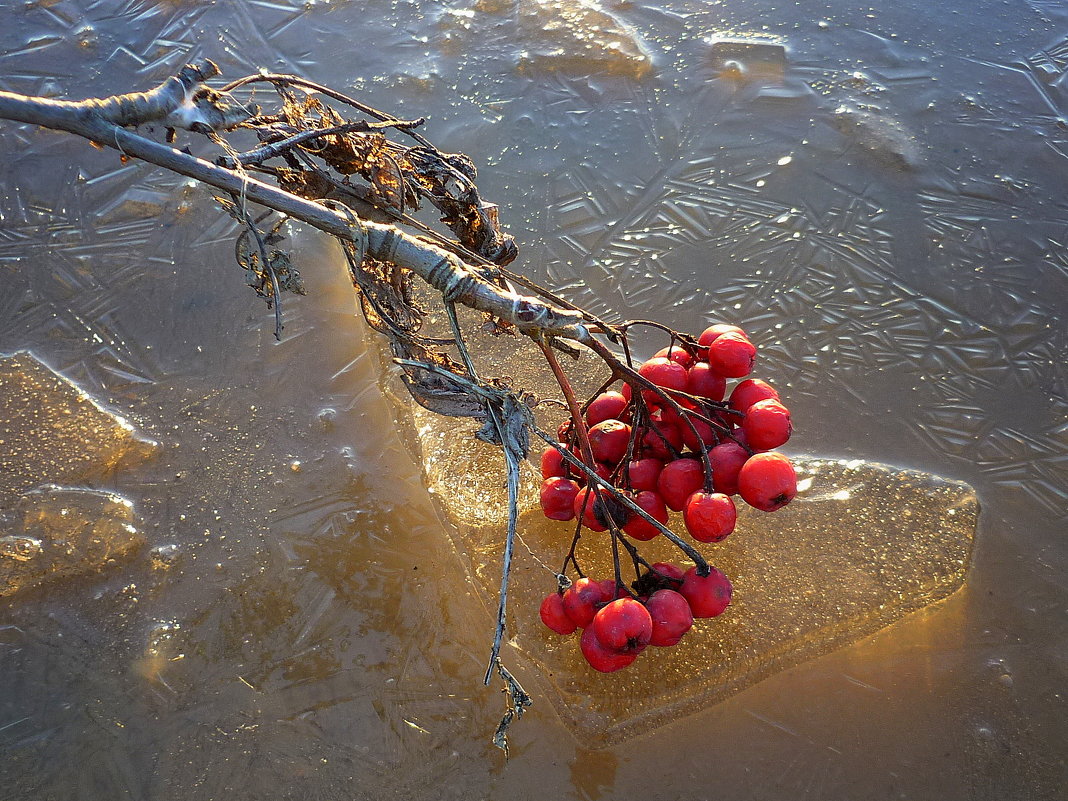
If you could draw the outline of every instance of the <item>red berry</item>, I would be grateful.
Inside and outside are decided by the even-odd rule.
[[[624,506],[617,500],[610,495],[608,491],[602,488],[598,494],[591,488],[579,490],[575,497],[573,508],[575,517],[581,516],[583,524],[592,531],[599,532],[605,531],[608,527],[610,515],[613,522],[620,528],[628,522],[629,516]]]
[[[626,591],[617,585],[614,578],[601,580],[599,583],[601,588],[607,602],[626,595]]]
[[[679,425],[684,443],[691,451],[698,452],[718,443],[718,437],[712,426],[702,420],[690,417],[693,426],[692,430],[690,425],[684,422]],[[697,436],[693,435],[696,429]]]
[[[634,499],[635,503],[656,520],[666,525],[669,519],[669,514],[664,502],[660,495],[654,491],[646,491],[638,492]],[[656,537],[661,531],[635,513],[623,528],[624,532],[634,539],[641,541],[648,541]]]
[[[657,562],[650,566],[652,569],[663,576],[671,579],[675,579],[681,582],[684,576],[684,572],[681,567],[672,563]]]
[[[760,379],[746,379],[737,384],[731,393],[729,401],[731,408],[744,413],[757,401],[769,399],[779,400],[779,394],[769,383]]]
[[[687,369],[679,363],[663,357],[655,357],[641,365],[638,369],[639,374],[657,386],[674,390],[685,391],[687,387],[688,375]],[[663,402],[658,395],[649,390],[644,390],[643,395],[647,403],[656,404]]]
[[[694,618],[688,602],[680,593],[670,589],[662,589],[653,593],[646,603],[653,625],[649,645],[665,647],[677,644],[685,633],[692,627]]]
[[[668,507],[675,511],[681,511],[688,497],[704,485],[704,472],[703,467],[699,461],[692,459],[680,459],[665,465],[658,480],[658,491]]]
[[[607,673],[617,671],[630,665],[637,657],[638,653],[623,653],[607,649],[599,642],[592,627],[587,627],[580,639],[580,649],[583,656],[592,668],[600,672]]]
[[[739,333],[729,332],[716,338],[709,347],[708,361],[713,370],[724,376],[731,378],[737,378],[746,376],[751,372],[755,358],[756,349],[749,340]]]
[[[653,622],[649,612],[643,604],[631,598],[620,598],[611,602],[599,610],[594,617],[591,627],[597,639],[606,649],[626,653],[640,653],[649,644],[652,633]]]
[[[605,591],[600,582],[585,577],[577,580],[566,590],[562,598],[562,606],[568,618],[578,627],[585,628],[592,622],[598,608],[604,603],[611,599],[611,594]]]
[[[718,373],[706,362],[698,362],[691,367],[688,372],[688,379],[687,390],[690,394],[718,401],[723,399],[726,387],[726,379]]]
[[[695,492],[687,499],[683,512],[686,527],[693,539],[704,543],[719,542],[734,530],[737,515],[734,503],[729,496],[721,493],[707,493],[700,490]]]
[[[546,517],[553,520],[566,521],[575,518],[574,504],[580,489],[576,482],[562,477],[554,476],[544,480],[540,492],[540,501],[541,507]]]
[[[592,426],[609,419],[621,419],[627,404],[627,400],[620,392],[608,391],[597,396],[590,404],[586,411],[586,417],[587,425]]]
[[[541,456],[541,472],[543,479],[554,477],[565,477],[567,474],[566,462],[558,449],[552,446],[548,446],[543,452]],[[561,447],[566,449],[566,445]]]
[[[631,427],[617,419],[607,419],[593,426],[589,431],[589,440],[594,457],[599,461],[611,464],[617,463],[626,455],[631,433]]]
[[[789,410],[779,401],[772,398],[755,402],[750,406],[742,423],[748,442],[754,450],[769,450],[780,446],[789,440],[792,430],[791,420]]]
[[[655,354],[653,358],[667,358],[680,364],[686,368],[690,368],[694,362],[693,356],[679,345],[674,345],[663,348]]]
[[[740,327],[729,324],[714,324],[704,330],[698,339],[698,344],[706,348],[716,339],[723,334],[728,333],[737,333],[747,338],[746,334]]]
[[[705,577],[697,576],[696,567],[692,567],[685,574],[679,591],[686,599],[695,618],[712,618],[722,613],[730,603],[732,592],[731,582],[722,571],[712,567],[709,575]]]
[[[556,591],[547,595],[540,606],[540,616],[544,624],[551,630],[562,635],[568,635],[574,632],[577,627],[565,611],[561,594]]]
[[[779,452],[765,452],[753,455],[741,468],[738,479],[738,493],[751,506],[764,511],[774,511],[789,503],[796,496],[797,490],[796,472],[790,460]]]
[[[655,420],[650,422],[649,426],[641,436],[640,442],[642,446],[643,454],[654,457],[664,462],[674,459],[678,451],[682,450],[684,444],[682,435],[677,426],[668,422],[659,422]]]
[[[664,464],[659,460],[654,458],[643,458],[630,461],[626,466],[630,484],[630,488],[636,491],[655,489],[657,480]]]
[[[713,473],[713,485],[716,492],[728,495],[736,494],[738,490],[738,474],[742,466],[749,458],[749,453],[745,448],[736,442],[728,440],[710,449],[708,455]]]

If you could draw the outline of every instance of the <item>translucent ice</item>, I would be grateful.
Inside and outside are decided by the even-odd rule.
[[[7,505],[12,495],[45,482],[63,484],[105,476],[121,464],[141,461],[153,451],[155,444],[139,437],[128,422],[98,405],[91,397],[28,353],[21,352],[0,358],[0,506]]]
[[[152,452],[155,444],[137,437],[130,423],[100,407],[86,394],[26,352],[0,358],[0,582],[0,597],[52,578],[98,570],[139,547],[143,542],[130,501],[112,493],[57,486],[54,482],[82,482],[106,476],[119,465],[144,458]]]
[[[512,641],[537,667],[562,718],[582,737],[607,744],[717,701],[773,673],[862,638],[908,614],[947,596],[963,585],[979,510],[971,487],[927,474],[861,461],[795,457],[802,489],[794,503],[772,515],[742,508],[736,532],[722,543],[702,549],[711,562],[726,572],[735,585],[734,603],[720,619],[699,622],[676,649],[649,648],[629,669],[606,677],[587,668],[579,653],[577,638],[553,635],[541,625],[537,612],[541,598],[556,586],[550,569],[560,569],[574,526],[546,520],[537,508],[538,472],[531,463],[523,465],[520,541],[516,551],[508,623]],[[501,453],[471,438],[475,427],[439,417],[413,405],[415,431],[429,486],[454,529],[456,548],[467,557],[478,588],[490,609],[495,605],[506,513]],[[515,341],[495,341],[477,349],[488,372],[491,364],[546,397],[558,395],[540,372],[537,357],[521,348],[519,356],[507,354]],[[612,575],[607,535],[586,533],[577,554],[586,571],[598,579]],[[640,547],[647,560],[681,561],[681,555],[661,537]],[[579,383],[590,387],[598,377],[577,369]]]
[[[43,486],[21,496],[14,509],[0,515],[5,533],[0,539],[0,596],[8,595],[50,579],[75,575],[101,569],[139,548],[145,540],[138,529],[132,503],[112,493],[91,490]]]

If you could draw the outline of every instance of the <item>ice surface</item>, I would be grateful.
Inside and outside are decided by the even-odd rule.
[[[520,533],[510,595],[509,634],[551,686],[550,694],[562,719],[586,741],[610,743],[705,707],[776,672],[859,639],[954,592],[965,582],[978,515],[978,501],[970,486],[925,473],[868,462],[795,456],[802,490],[794,504],[770,516],[744,507],[735,533],[723,543],[703,549],[710,562],[726,572],[735,586],[735,601],[724,616],[714,621],[701,621],[678,648],[649,650],[628,670],[608,676],[595,673],[581,660],[576,637],[559,638],[542,627],[536,610],[542,598],[556,586],[550,569],[560,569],[574,525],[547,521],[536,507],[540,474],[532,464],[523,464]],[[466,555],[488,607],[495,608],[506,516],[501,454],[471,437],[476,427],[438,416],[410,403],[429,486],[453,527],[457,549]],[[493,365],[545,398],[559,395],[539,372],[537,356],[510,340],[496,340],[477,347],[488,376]],[[577,554],[586,572],[595,577],[611,576],[610,548],[606,535],[586,533]],[[683,561],[673,546],[661,538],[640,547],[647,560]],[[578,386],[591,387],[600,377],[588,357],[573,372]],[[550,414],[542,422],[556,429]],[[683,531],[677,515],[673,528]]]
[[[137,519],[131,502],[113,493],[83,489],[43,486],[23,494],[12,512],[0,515],[5,533],[0,539],[0,596],[5,596],[54,578],[67,577],[102,569],[133,552],[143,544],[144,537],[137,527]]]
[[[99,406],[90,397],[28,353],[21,352],[0,359],[0,521],[0,597],[54,578],[98,570],[138,548],[144,540],[137,528],[132,503],[114,493],[56,486],[53,482],[80,482],[105,477],[121,464],[143,459],[153,451],[154,444],[137,436],[129,423]]]
[[[0,358],[0,505],[15,494],[45,482],[66,484],[106,476],[123,464],[136,463],[152,453],[156,444],[138,436],[126,420],[103,409],[91,397],[28,353],[21,352]]]

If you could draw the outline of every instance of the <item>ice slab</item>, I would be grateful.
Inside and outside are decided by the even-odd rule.
[[[102,569],[131,554],[144,543],[144,537],[137,527],[137,519],[131,502],[113,493],[85,489],[65,488],[46,485],[23,494],[13,509],[0,516],[0,598],[51,579],[68,577]]]
[[[721,76],[743,81],[753,81],[773,85],[783,84],[786,78],[787,62],[787,54],[785,46],[779,41],[717,36],[708,39],[709,49],[708,54],[712,66]]]
[[[137,549],[143,542],[131,502],[110,492],[58,486],[55,482],[78,483],[104,478],[119,466],[143,460],[153,452],[156,444],[139,436],[128,422],[98,405],[92,398],[30,354],[22,352],[0,358],[0,597],[51,579],[99,570]]]
[[[0,507],[7,505],[15,494],[43,483],[67,484],[106,476],[122,465],[140,462],[155,450],[155,443],[138,436],[130,423],[100,406],[86,393],[26,351],[0,357]]]
[[[580,656],[576,637],[559,637],[542,627],[537,612],[541,599],[556,586],[549,568],[559,569],[573,532],[573,524],[547,521],[536,507],[540,475],[532,464],[523,465],[520,530],[509,602],[509,636],[545,679],[558,714],[584,742],[610,744],[716,702],[772,674],[865,637],[908,614],[945,598],[962,586],[969,563],[978,512],[976,495],[968,485],[928,474],[875,463],[795,456],[802,491],[791,505],[771,515],[741,508],[737,531],[724,542],[701,551],[735,583],[734,603],[720,619],[699,622],[677,648],[649,649],[627,670],[605,676],[589,669]],[[410,413],[429,488],[452,526],[455,546],[468,560],[477,590],[489,609],[495,609],[506,517],[501,453],[473,438],[474,425],[437,416],[398,396],[406,415]],[[483,365],[549,397],[557,394],[538,369],[539,358],[524,347],[509,355],[513,341],[480,342],[476,351]],[[578,555],[587,572],[598,578],[611,575],[608,535],[585,534]],[[661,539],[639,545],[646,559],[682,561],[672,545]],[[595,385],[599,376],[581,367],[574,375],[583,386]],[[683,531],[677,514],[672,527]]]
[[[519,5],[519,26],[524,49],[520,54],[520,68],[534,67],[546,70],[580,70],[584,73],[602,71],[611,74],[640,78],[650,72],[653,63],[650,52],[635,30],[593,0],[522,0]]]

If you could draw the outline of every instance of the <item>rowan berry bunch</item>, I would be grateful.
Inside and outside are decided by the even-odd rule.
[[[761,511],[772,512],[788,504],[797,494],[796,474],[789,458],[773,450],[787,442],[792,432],[790,413],[770,383],[750,377],[757,351],[741,327],[720,324],[709,327],[696,339],[672,332],[672,342],[617,383],[607,384],[558,430],[559,445],[547,448],[541,456],[541,509],[550,520],[577,521],[575,537],[560,576],[571,566],[579,578],[543,599],[541,618],[552,631],[566,635],[583,628],[579,647],[590,665],[602,673],[627,667],[647,645],[675,645],[698,619],[722,614],[732,598],[730,579],[702,559],[667,528],[672,512],[681,513],[684,528],[693,540],[703,544],[720,542],[734,531],[737,515],[735,496]],[[611,532],[616,577],[597,582],[583,574],[575,557],[575,546],[583,530]],[[686,571],[670,563],[648,564],[635,545],[663,534],[672,538],[698,564]],[[620,579],[619,546],[630,553],[637,578],[628,586]],[[729,379],[740,379],[727,394]]]

